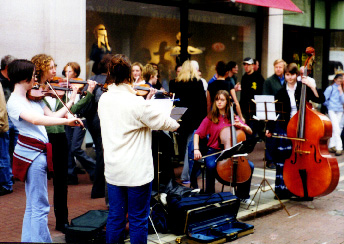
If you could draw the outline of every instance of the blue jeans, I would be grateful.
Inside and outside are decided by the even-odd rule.
[[[2,187],[6,189],[7,190],[12,190],[12,187],[13,183],[11,179],[11,167],[9,151],[9,133],[8,131],[4,133],[0,133],[0,187]]]
[[[130,236],[130,243],[135,244],[141,243],[143,244],[147,243],[148,231],[148,218],[150,211],[150,203],[152,186],[152,182],[151,182],[142,186],[133,187],[119,186],[108,184],[109,212],[106,229],[106,243],[124,243],[125,236],[126,214],[128,213]]]
[[[27,174],[27,178],[25,182],[26,202],[26,207],[23,221],[21,242],[44,242],[42,243],[52,242],[48,226],[48,215],[50,208],[48,197],[47,180],[47,169],[46,154],[40,154],[34,161],[29,168]]]
[[[218,158],[219,154],[211,156],[205,158],[206,170],[206,188],[205,192],[210,193],[215,193],[215,183],[216,171],[216,167],[217,163],[214,161]],[[211,148],[208,148],[208,150],[207,155],[209,155],[217,152],[221,150],[219,150]]]

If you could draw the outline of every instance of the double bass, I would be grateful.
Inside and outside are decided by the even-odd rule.
[[[339,179],[339,171],[337,159],[330,155],[327,146],[327,140],[332,136],[332,124],[328,117],[312,109],[312,105],[306,101],[306,85],[302,83],[301,96],[299,110],[290,120],[287,127],[287,134],[288,138],[292,138],[292,155],[285,161],[284,165],[283,176],[285,184],[289,191],[298,196],[307,198],[326,195],[332,192],[337,186]],[[310,56],[306,59],[304,76],[307,76],[307,69],[309,69],[314,59],[314,48],[307,47],[306,53]]]
[[[251,174],[251,168],[246,158],[242,156],[237,157],[233,157],[229,159],[217,162],[216,168],[217,178],[219,182],[225,185],[230,185],[234,186],[238,183],[242,183],[246,181],[250,178]],[[231,119],[231,147],[242,141],[246,140],[245,132],[241,129],[236,129],[234,125],[234,118],[233,103],[230,107]],[[225,145],[225,149],[227,149]]]

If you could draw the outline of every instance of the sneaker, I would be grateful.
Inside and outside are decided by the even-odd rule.
[[[270,169],[274,169],[272,170],[276,169],[276,165],[275,164],[271,162],[272,163],[267,163],[266,167]]]
[[[250,204],[250,206],[254,206],[255,204],[255,202],[249,198],[247,199],[242,199],[240,200],[242,204],[249,206]]]
[[[336,153],[336,148],[334,147],[330,148],[329,147],[329,152],[332,153]]]
[[[338,156],[342,155],[342,151],[340,150],[338,150],[335,152],[335,156]]]
[[[12,190],[7,190],[6,188],[2,187],[0,189],[0,196],[1,196],[12,193],[14,191]]]

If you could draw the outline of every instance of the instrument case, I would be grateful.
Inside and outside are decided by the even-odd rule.
[[[107,210],[90,210],[84,214],[75,218],[71,220],[71,226],[66,227],[65,234],[65,238],[67,243],[106,243],[105,237],[106,233],[105,228],[107,222],[108,212]]]
[[[223,243],[235,240],[243,236],[250,234],[254,232],[254,226],[246,223],[239,222],[236,218],[240,203],[238,197],[221,202],[212,204],[194,209],[188,210],[185,225],[185,231],[189,239],[188,243]]]
[[[197,194],[192,196],[181,196],[183,197],[172,196],[172,197],[168,195],[167,199],[168,207],[168,226],[172,233],[177,234],[175,235],[180,235],[185,233],[185,225],[187,216],[187,212],[192,209],[196,209],[197,208],[206,206],[211,204],[223,202],[229,200],[234,200],[239,201],[236,196],[235,196],[230,192],[222,192],[218,193],[212,193]],[[238,211],[238,208],[235,210]]]

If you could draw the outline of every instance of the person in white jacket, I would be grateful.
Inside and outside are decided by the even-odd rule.
[[[162,112],[154,101],[144,100],[143,97],[136,96],[136,92],[132,87],[130,78],[131,64],[129,60],[125,55],[118,54],[113,56],[109,64],[107,80],[108,86],[108,91],[101,96],[98,107],[98,114],[100,119],[101,131],[103,141],[105,170],[105,177],[108,184],[109,210],[106,238],[107,243],[124,243],[126,219],[126,213],[128,213],[131,243],[147,243],[148,229],[148,221],[152,183],[154,174],[152,153],[151,146],[152,134],[151,130],[164,130],[175,131],[180,125],[166,113]]]

